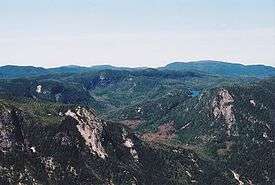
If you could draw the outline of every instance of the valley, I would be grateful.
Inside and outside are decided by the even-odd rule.
[[[120,68],[109,66],[83,67],[73,66],[49,69],[30,67],[10,66],[0,67],[0,134],[1,139],[0,150],[0,183],[7,184],[161,184],[272,184],[274,180],[273,172],[274,150],[275,100],[275,71],[273,67],[233,65],[211,61],[207,63],[195,62],[188,64],[175,63],[158,69],[146,68]],[[222,73],[224,67],[232,66],[233,72]]]

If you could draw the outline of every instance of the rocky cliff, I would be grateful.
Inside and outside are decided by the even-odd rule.
[[[229,182],[229,180],[211,164],[201,159],[193,152],[180,148],[172,148],[168,146],[157,144],[153,146],[145,143],[141,141],[125,127],[118,124],[104,121],[98,118],[93,110],[83,107],[69,107],[55,115],[49,116],[58,116],[60,121],[51,124],[47,123],[43,124],[43,120],[35,119],[28,111],[19,109],[10,104],[1,102],[0,111],[0,128],[1,132],[0,157],[1,162],[0,169],[0,183],[3,184],[187,184],[192,183],[204,185],[205,181],[219,184],[221,182]]]

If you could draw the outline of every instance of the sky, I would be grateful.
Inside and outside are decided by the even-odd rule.
[[[74,65],[89,66],[107,64],[118,66],[137,67],[145,66],[152,67],[162,66],[175,61],[217,60],[247,64],[262,64],[275,66],[275,0],[23,0],[0,0],[0,65],[29,65],[47,67],[52,67],[66,65]]]

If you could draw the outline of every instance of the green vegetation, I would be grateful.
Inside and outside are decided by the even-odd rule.
[[[59,73],[64,69],[57,69],[52,73],[47,73],[42,76],[31,75],[25,78],[4,78],[0,80],[0,120],[7,135],[2,135],[16,139],[11,155],[7,157],[5,152],[1,152],[2,165],[0,183],[6,183],[5,179],[10,178],[16,183],[24,170],[24,182],[32,182],[33,178],[40,182],[47,178],[46,184],[58,184],[62,182],[69,184],[77,184],[93,182],[97,184],[111,183],[118,184],[131,184],[136,181],[142,184],[190,184],[195,181],[201,184],[236,184],[231,170],[239,174],[242,182],[247,183],[251,181],[255,184],[270,184],[275,179],[272,175],[272,164],[274,153],[273,144],[274,138],[275,78],[260,79],[235,75],[231,77],[213,74],[208,74],[198,71],[176,71],[151,69],[121,70],[106,69],[102,70],[92,70],[73,68],[68,69],[71,73]],[[99,117],[108,120],[103,129],[102,135],[104,148],[108,151],[109,158],[105,161],[98,157],[89,153],[82,136],[78,131],[74,120],[63,115],[69,109],[74,109],[78,106],[95,109]],[[132,139],[140,158],[138,163],[134,162],[128,150],[123,145],[123,130],[128,129],[117,122],[138,121],[132,131],[136,133],[127,135]],[[161,135],[160,127],[165,124],[172,127],[171,140],[163,140],[141,141],[142,136],[147,133]],[[51,177],[45,170],[45,165],[42,161],[51,156],[56,164],[56,169]],[[39,154],[32,154],[30,146],[35,146]],[[27,141],[21,140],[20,132],[24,137]],[[15,164],[18,169],[14,170],[11,164]],[[74,168],[69,171],[68,166]],[[73,173],[77,171],[77,178]],[[9,130],[14,130],[10,135]]]

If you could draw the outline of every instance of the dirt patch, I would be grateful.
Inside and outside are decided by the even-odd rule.
[[[130,120],[126,120],[120,121],[120,123],[127,126],[132,129],[136,129],[141,123],[141,120],[137,119],[134,119]]]
[[[154,133],[146,133],[141,136],[142,139],[146,141],[152,142],[156,142],[168,140],[175,138],[175,128],[173,124],[174,123],[167,123],[169,124],[164,124],[159,126],[158,129],[158,131]]]

